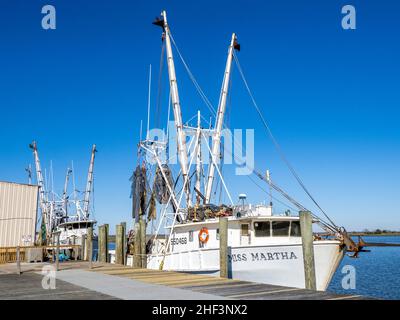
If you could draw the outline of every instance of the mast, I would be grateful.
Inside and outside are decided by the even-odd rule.
[[[93,145],[92,148],[91,157],[88,172],[86,188],[85,192],[84,203],[83,211],[84,213],[84,219],[87,219],[89,216],[89,209],[90,195],[92,190],[93,180],[94,161],[95,157],[95,153],[97,152],[96,147],[96,145]]]
[[[72,172],[73,171],[69,168],[68,168],[66,173],[64,185],[63,194],[62,198],[64,205],[65,214],[67,217],[67,208],[68,200],[67,193],[69,178]]]
[[[230,79],[231,69],[233,54],[234,49],[240,50],[240,45],[236,42],[236,37],[235,33],[233,33],[228,51],[228,55],[226,65],[220,97],[216,120],[215,131],[213,136],[212,155],[212,159],[218,159],[220,150],[221,131],[222,131],[224,116],[226,108],[226,104],[228,93]],[[214,180],[215,166],[217,164],[210,163],[205,195],[206,199],[206,204],[210,202],[213,180]]]
[[[44,181],[39,157],[37,147],[36,141],[33,141],[29,146],[33,151],[37,179],[37,183],[39,188],[39,204],[41,209],[42,215],[42,222],[46,227],[46,232],[48,235],[51,231],[50,220],[49,222],[48,202],[46,197],[46,193]],[[42,241],[44,240],[43,238]]]
[[[177,140],[178,156],[181,168],[183,181],[184,185],[186,186],[184,191],[186,195],[187,206],[191,206],[190,191],[190,187],[188,179],[188,161],[186,143],[186,137],[184,132],[183,127],[180,103],[177,82],[174,63],[170,35],[170,30],[167,21],[166,11],[162,12],[163,21],[156,21],[154,24],[162,26],[164,30],[165,39],[166,43],[166,49],[168,69],[171,93],[172,105],[173,108],[175,125],[177,133]]]

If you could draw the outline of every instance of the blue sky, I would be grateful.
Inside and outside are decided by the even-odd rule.
[[[242,47],[239,57],[248,81],[275,135],[291,162],[315,197],[337,223],[351,229],[379,228],[400,229],[400,126],[400,91],[399,4],[394,1],[251,1],[159,1],[62,1],[54,0],[44,1],[0,0],[0,107],[0,180],[26,182],[25,166],[33,162],[28,145],[33,139],[37,140],[43,166],[48,167],[52,159],[55,172],[55,183],[60,190],[66,166],[74,159],[78,188],[83,189],[92,144],[99,146],[95,167],[95,216],[99,223],[108,223],[113,226],[121,221],[130,222],[131,203],[129,178],[136,163],[136,146],[139,136],[140,119],[146,119],[148,65],[153,64],[153,78],[157,80],[160,55],[160,30],[150,24],[155,16],[166,8],[174,38],[200,84],[215,106],[217,102],[231,33],[236,32]],[[291,194],[313,208],[279,159],[261,124],[237,73],[234,69],[229,120],[233,128],[255,128],[256,167],[261,170],[270,169],[274,179]],[[207,110],[196,93],[181,65],[176,62],[184,120],[192,117],[199,108],[207,118]],[[239,181],[228,177],[233,197],[245,190],[251,203],[265,200],[265,194],[244,177]],[[41,29],[41,7],[46,4],[55,5],[57,12],[57,30]],[[353,4],[357,11],[357,30],[341,29],[341,7],[346,4]],[[164,73],[161,121],[165,122],[167,82]],[[157,90],[153,85],[152,100],[156,100]],[[154,115],[150,121],[154,126],[157,120]]]

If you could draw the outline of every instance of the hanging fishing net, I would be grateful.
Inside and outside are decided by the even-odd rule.
[[[146,189],[147,185],[146,180],[146,168],[138,165],[135,170],[132,177],[131,177],[130,181],[132,181],[131,191],[132,205],[132,217],[135,218],[140,215],[145,214],[146,210],[146,193],[147,195]]]
[[[159,167],[157,167],[154,182],[153,188],[155,195],[156,200],[161,204],[167,204],[170,197],[170,192],[168,188],[167,184]],[[172,176],[172,173],[168,165],[165,164],[161,166],[169,185],[172,187],[174,184]]]

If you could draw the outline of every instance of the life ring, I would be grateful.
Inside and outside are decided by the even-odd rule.
[[[207,228],[205,227],[204,227],[200,230],[199,235],[199,241],[204,244],[208,242],[209,238],[209,233]]]

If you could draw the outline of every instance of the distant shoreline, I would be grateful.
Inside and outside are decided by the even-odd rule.
[[[365,232],[349,232],[347,233],[351,236],[400,236],[400,232],[387,232],[383,233]]]

